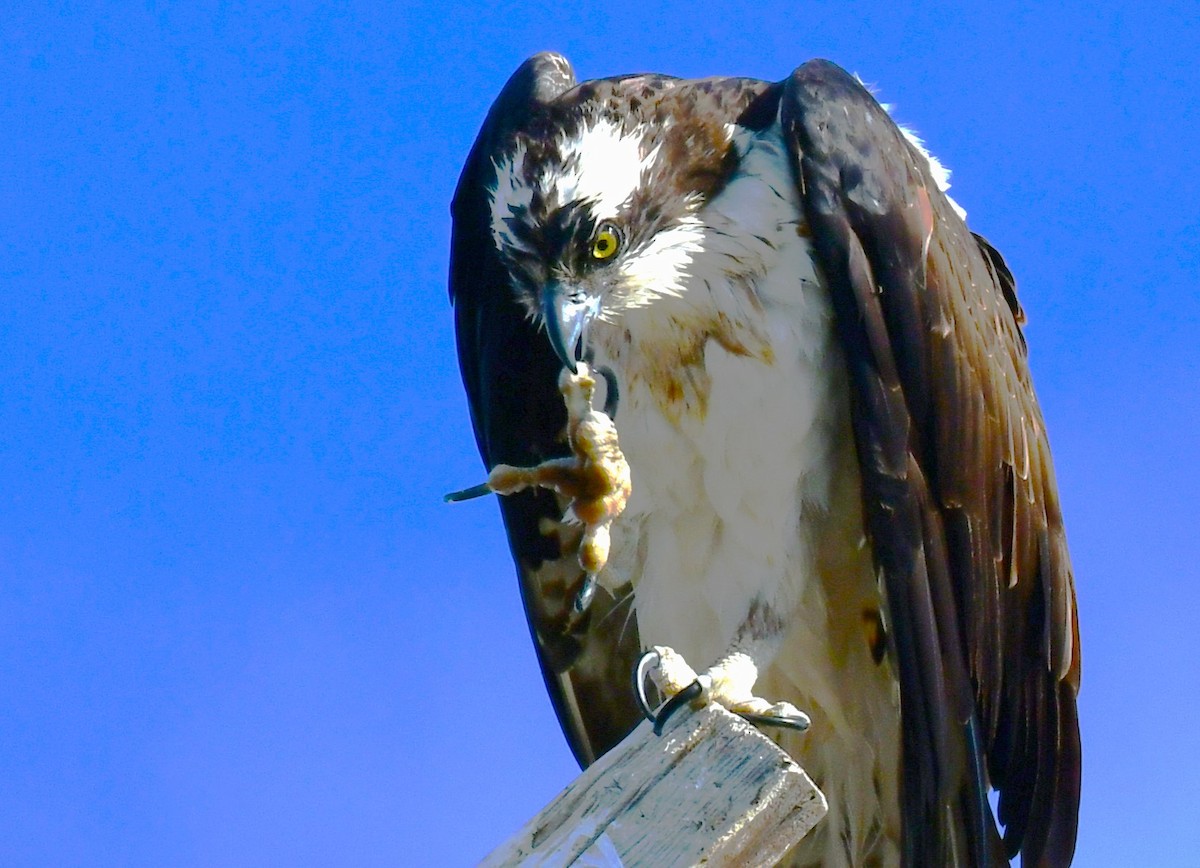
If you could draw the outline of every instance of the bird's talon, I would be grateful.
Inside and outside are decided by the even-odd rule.
[[[650,666],[659,664],[660,656],[657,651],[652,649],[644,653],[640,658],[634,672],[633,679],[634,694],[644,717],[649,720],[654,721],[655,713],[651,708],[645,693],[646,676]]]
[[[739,716],[756,726],[789,729],[800,732],[807,731],[811,725],[811,718],[802,712],[796,710],[792,713],[778,714],[765,714],[749,712],[739,712]]]
[[[581,614],[587,611],[594,596],[597,585],[597,581],[594,575],[586,573],[584,582],[574,601],[574,609],[576,613]]]
[[[606,382],[606,395],[604,405],[604,413],[610,418],[615,420],[617,413],[617,408],[619,401],[619,386],[615,375],[611,368],[607,367],[599,367],[595,370],[602,376]]]
[[[653,718],[653,731],[656,736],[661,736],[664,728],[669,719],[681,708],[702,697],[705,692],[704,688],[699,679],[697,679],[667,701]]]
[[[645,690],[647,676],[653,668],[661,666],[664,661],[664,654],[669,657],[675,653],[668,648],[653,648],[642,655],[634,671],[634,691],[636,699],[644,717],[652,722],[655,735],[661,735],[664,727],[671,717],[683,706],[699,700],[706,701],[711,692],[712,679],[703,675],[697,676],[686,686],[667,700],[657,712],[652,709]]]
[[[443,501],[447,503],[455,503],[477,498],[493,493],[493,488],[486,482],[461,490],[448,493],[443,496]]]

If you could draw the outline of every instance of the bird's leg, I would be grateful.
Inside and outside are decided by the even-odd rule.
[[[783,640],[786,624],[767,606],[756,602],[726,653],[703,673],[697,674],[679,653],[668,647],[656,646],[641,659],[635,677],[636,689],[645,714],[654,721],[655,732],[659,734],[671,715],[685,704],[700,706],[714,702],[756,724],[782,727],[803,731],[810,725],[809,717],[789,702],[771,702],[754,694],[753,689],[760,671],[773,659]],[[644,679],[648,674],[668,700],[657,713],[650,710],[644,696]]]
[[[586,364],[580,361],[577,374],[564,369],[559,384],[567,409],[568,418],[567,435],[572,454],[571,458],[553,459],[531,468],[498,465],[491,470],[486,487],[502,495],[512,494],[529,487],[549,488],[571,499],[568,514],[585,526],[577,557],[587,577],[575,603],[577,610],[585,610],[595,589],[596,576],[607,562],[611,542],[610,529],[612,522],[623,510],[631,492],[630,469],[620,449],[615,424],[607,414],[591,407],[596,382]]]

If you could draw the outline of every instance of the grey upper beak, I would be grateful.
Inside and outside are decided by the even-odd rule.
[[[558,283],[550,283],[542,290],[541,309],[550,342],[562,362],[573,373],[577,373],[577,362],[584,354],[583,338],[588,324],[598,311],[600,299],[579,293],[569,294]]]

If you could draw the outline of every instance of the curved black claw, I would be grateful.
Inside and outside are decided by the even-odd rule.
[[[651,708],[645,694],[646,671],[649,665],[659,662],[659,654],[652,650],[644,653],[639,660],[633,674],[633,684],[635,696],[644,717],[652,722],[655,718],[655,713]]]
[[[576,597],[573,605],[574,611],[578,614],[584,613],[589,607],[594,596],[597,585],[597,581],[594,575],[586,573],[584,582]]]
[[[655,735],[661,736],[664,726],[681,707],[700,697],[703,693],[703,687],[698,680],[694,681],[676,695],[665,702],[657,713],[652,709],[645,693],[646,673],[649,666],[658,662],[660,658],[656,651],[651,650],[644,653],[639,660],[634,672],[634,693],[644,717],[652,722]]]
[[[600,367],[595,370],[605,379],[607,388],[604,408],[604,413],[615,420],[619,401],[619,388],[615,374],[609,367]]]
[[[465,489],[445,494],[443,497],[444,502],[449,503],[461,502],[491,494],[492,490],[487,482],[485,482]]]
[[[811,720],[805,713],[799,712],[795,715],[767,715],[738,712],[739,716],[756,726],[789,729],[800,732],[806,731],[811,725]]]
[[[664,726],[674,714],[681,708],[702,695],[704,691],[699,680],[695,680],[665,703],[654,718],[653,730],[656,736],[661,736]]]

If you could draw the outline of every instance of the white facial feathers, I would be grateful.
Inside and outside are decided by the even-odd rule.
[[[647,145],[641,133],[627,131],[614,121],[601,117],[582,126],[577,132],[558,141],[556,159],[537,166],[527,164],[532,158],[524,144],[496,163],[497,182],[492,194],[491,227],[496,245],[513,249],[529,249],[512,228],[511,217],[526,212],[538,192],[550,212],[576,202],[584,204],[595,224],[615,220],[634,194],[649,181],[649,175],[660,155],[661,145]],[[658,231],[637,247],[628,247],[609,268],[596,269],[594,291],[602,291],[605,298],[599,318],[608,320],[621,311],[645,306],[659,298],[683,295],[692,258],[703,249],[704,233],[700,219],[689,215]]]
[[[582,127],[576,135],[563,138],[559,143],[560,159],[541,167],[532,184],[526,182],[528,150],[520,143],[513,152],[495,163],[497,181],[492,196],[492,232],[497,244],[523,247],[510,231],[507,221],[514,213],[529,207],[536,187],[551,207],[561,207],[572,202],[586,201],[595,221],[610,220],[642,184],[644,173],[654,165],[659,153],[659,147],[645,148],[642,135],[623,131],[619,124],[605,118],[599,118]]]
[[[705,235],[702,220],[690,215],[674,225],[655,234],[648,243],[624,260],[619,266],[622,279],[619,292],[612,302],[624,310],[644,306],[661,297],[678,297],[684,293],[691,263],[694,256],[702,251]]]
[[[580,137],[564,142],[562,167],[557,171],[554,185],[559,192],[560,202],[587,200],[593,201],[593,215],[598,219],[610,218],[628,200],[641,184],[644,172],[653,165],[658,155],[658,146],[643,152],[642,136],[634,134],[624,134],[618,125],[603,119],[583,129]]]
[[[496,175],[496,187],[491,193],[491,225],[494,242],[501,247],[525,248],[524,244],[511,231],[508,221],[514,214],[528,208],[532,201],[533,189],[523,182],[523,171],[527,156],[527,149],[523,143],[518,143],[513,153],[502,160],[495,163]]]

